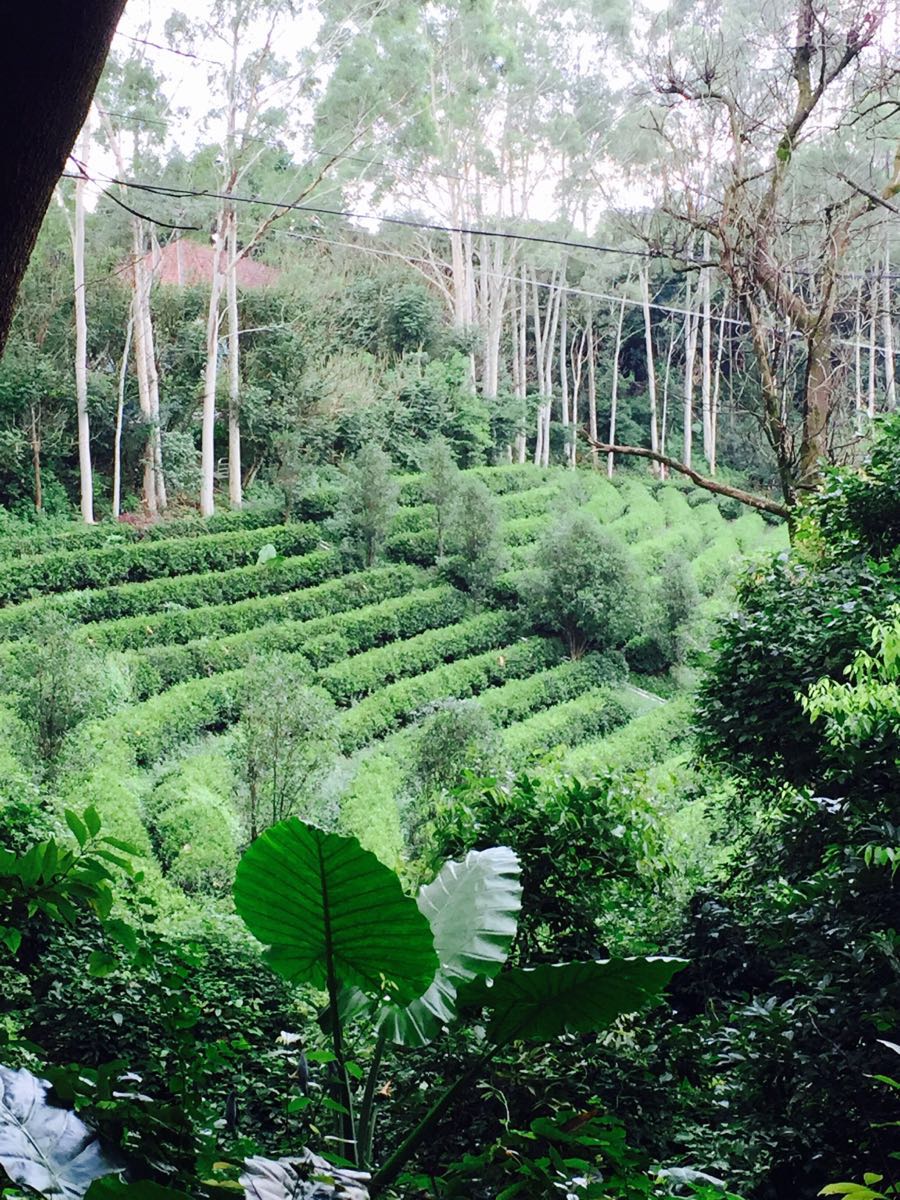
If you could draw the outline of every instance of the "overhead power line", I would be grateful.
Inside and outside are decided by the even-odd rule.
[[[596,243],[504,230],[493,230],[479,227],[451,225],[349,210],[338,210],[301,203],[273,200],[268,198],[215,191],[179,188],[111,177],[104,177],[106,182],[118,186],[175,199],[212,199],[244,204],[262,205],[273,208],[355,220],[370,221],[431,231],[552,245],[595,252],[654,259],[671,257],[659,251],[622,248]]]

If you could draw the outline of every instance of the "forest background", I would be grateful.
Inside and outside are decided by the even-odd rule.
[[[372,1195],[652,1197],[897,1195],[898,909],[900,588],[895,310],[899,179],[896,8],[798,0],[795,5],[470,2],[444,5],[218,0],[201,11],[124,25],[39,237],[0,369],[0,673],[2,1030],[4,1104],[31,1136],[0,1153],[11,1197],[64,1180],[65,1194],[163,1196],[316,1194],[295,1156],[305,1143],[339,1166],[373,1170]],[[282,910],[317,877],[323,927],[377,895],[370,938],[312,957]],[[38,1075],[99,1134],[83,1174],[55,1150],[60,1110],[46,1108]],[[332,1194],[353,1196],[361,1181],[337,1173]],[[277,972],[262,974],[260,940]]]

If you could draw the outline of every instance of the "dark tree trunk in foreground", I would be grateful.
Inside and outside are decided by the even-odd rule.
[[[0,275],[0,353],[5,346],[16,296],[54,187],[87,114],[125,0],[46,0],[39,4],[18,4],[6,18],[0,46]]]

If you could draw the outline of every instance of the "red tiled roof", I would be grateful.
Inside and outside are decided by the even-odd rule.
[[[161,283],[182,286],[212,283],[213,247],[185,239],[178,239],[162,247],[158,252],[146,255],[147,265],[153,268],[155,278]],[[255,289],[274,285],[280,277],[281,271],[249,258],[243,258],[237,264],[237,281],[240,288]]]

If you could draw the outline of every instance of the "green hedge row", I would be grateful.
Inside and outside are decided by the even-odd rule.
[[[46,611],[60,612],[75,622],[91,622],[144,614],[148,615],[148,626],[151,630],[154,616],[160,610],[177,608],[200,608],[207,605],[230,603],[251,597],[281,593],[316,584],[340,573],[342,568],[340,555],[335,550],[319,550],[275,564],[254,565],[223,571],[119,585],[111,588],[65,593],[41,597],[0,611],[0,641],[26,634],[36,618]]]
[[[394,561],[407,562],[425,566],[434,563],[437,553],[437,536],[433,529],[425,528],[392,534],[386,542],[385,551],[388,558]],[[504,542],[511,547],[530,545],[546,530],[550,523],[550,516],[546,511],[536,515],[513,518],[503,522],[502,531]]]
[[[560,660],[563,653],[561,645],[554,640],[532,637],[502,648],[440,666],[420,675],[393,683],[368,696],[347,712],[341,723],[341,742],[346,752],[351,752],[407,723],[425,706],[448,697],[464,698],[511,679],[530,675]]]
[[[578,697],[592,688],[622,680],[628,671],[623,655],[613,652],[607,655],[594,653],[578,661],[568,660],[523,679],[514,680],[485,692],[479,698],[479,703],[498,725],[505,726],[522,721],[533,713]]]
[[[503,646],[520,631],[521,618],[511,612],[496,611],[482,613],[454,624],[446,624],[441,628],[432,628],[415,636],[355,655],[326,667],[319,672],[318,683],[327,690],[338,704],[346,705],[396,680],[428,670],[442,663]]]
[[[691,741],[691,698],[682,696],[636,717],[601,741],[584,743],[574,748],[563,760],[563,770],[585,777],[605,771],[628,771],[643,770],[657,765]]]
[[[498,495],[535,488],[550,481],[560,481],[564,469],[557,467],[539,468],[529,464],[505,464],[497,466],[473,467],[462,472],[463,478],[480,478],[491,491]],[[399,476],[401,505],[417,505],[423,502],[424,479],[421,474]]]
[[[439,586],[428,590],[391,598],[363,607],[304,620],[273,622],[224,637],[206,637],[183,644],[151,646],[142,651],[126,652],[123,657],[131,675],[135,696],[143,699],[187,680],[245,666],[255,655],[275,652],[302,653],[315,667],[396,638],[408,638],[425,630],[458,620],[466,612],[468,605],[464,596],[450,586]]]
[[[522,491],[501,493],[497,498],[501,514],[504,519],[534,516],[546,513],[559,493],[559,486],[554,484],[544,484]],[[435,510],[433,504],[422,504],[400,507],[392,521],[391,536],[425,530],[432,526],[435,518]]]
[[[30,556],[58,551],[81,551],[168,539],[255,529],[281,523],[284,513],[278,506],[267,505],[263,507],[219,513],[205,520],[198,515],[161,521],[143,527],[124,522],[104,521],[92,526],[70,524],[45,528],[38,526],[31,532],[0,537],[0,559]],[[314,513],[303,519],[316,519]]]
[[[150,646],[184,643],[201,638],[237,633],[282,620],[307,620],[378,602],[422,587],[427,576],[413,566],[396,565],[375,568],[329,579],[323,583],[283,592],[186,610],[182,609],[154,614],[151,625],[144,615],[94,623],[83,628],[79,633],[93,644],[104,648],[124,650],[141,650]]]
[[[254,563],[261,548],[271,543],[282,556],[306,554],[321,542],[318,526],[311,523],[266,526],[256,530],[166,540],[147,545],[125,545],[90,551],[63,551],[38,557],[12,560],[0,574],[0,603],[12,603],[30,596],[81,589],[94,589],[129,582],[138,582],[210,571],[221,571]]]
[[[540,712],[508,728],[502,738],[505,753],[518,762],[523,755],[550,750],[559,745],[572,746],[593,738],[598,738],[625,724],[640,708],[635,697],[629,693],[605,685]]]
[[[101,748],[108,742],[117,740],[129,749],[139,767],[149,767],[203,732],[224,729],[239,718],[247,685],[247,671],[238,669],[207,678],[191,680],[110,717],[90,724],[84,732],[94,746]]]

